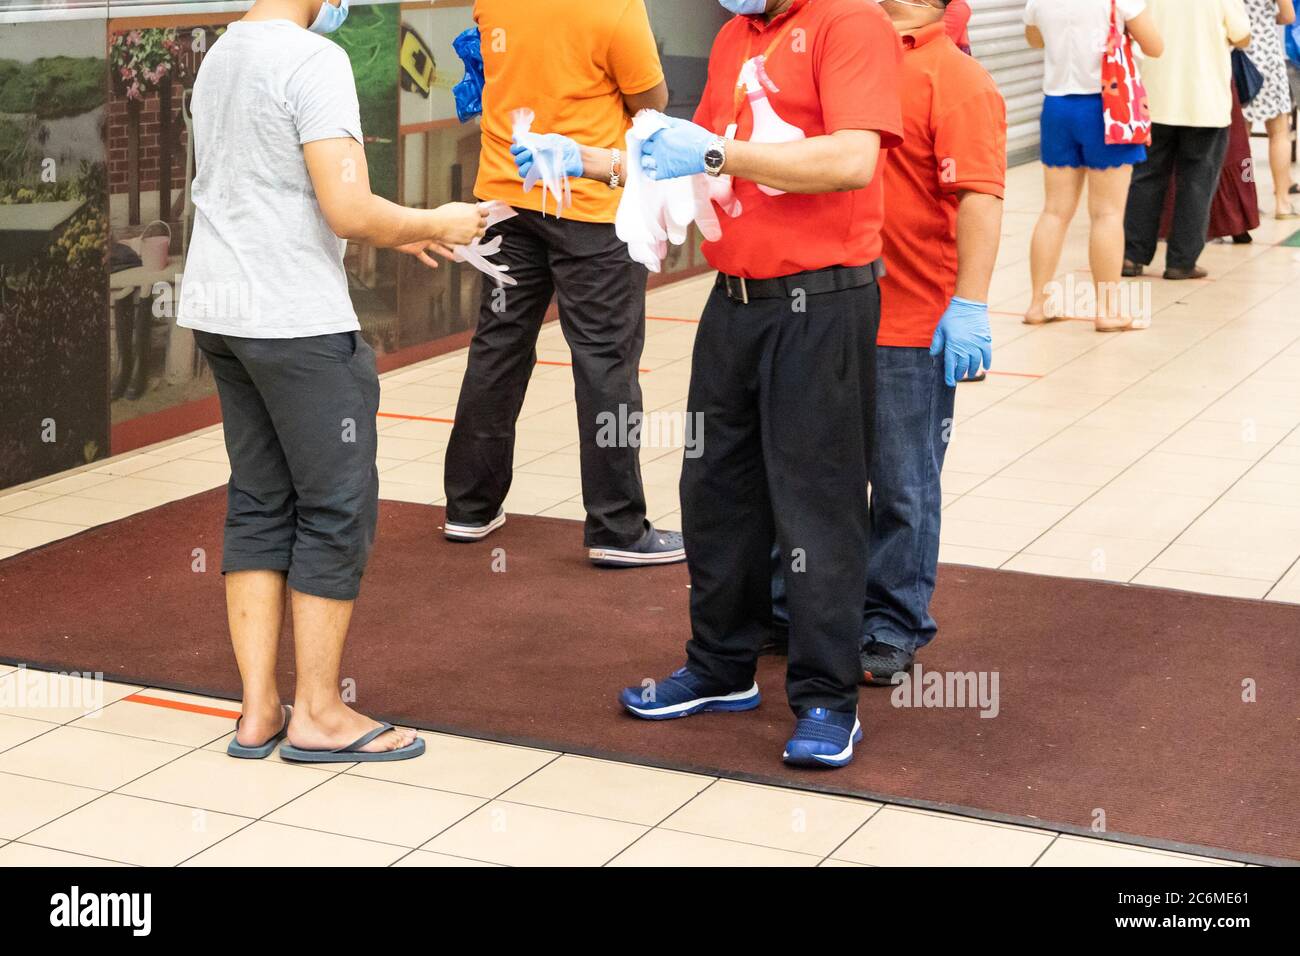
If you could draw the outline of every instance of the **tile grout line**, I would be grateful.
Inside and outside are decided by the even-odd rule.
[[[1046,528],[999,565],[997,569],[1003,569],[1007,563],[1025,553],[1027,549],[1089,501],[1093,499],[1102,491],[1134,467],[1180,430],[1195,421],[1197,416],[1203,412],[1277,358],[1277,355],[1294,346],[1300,339],[1300,335],[1277,353],[1265,361],[1253,371],[1242,377],[1232,386],[1221,391],[1217,398],[1209,402],[1174,431],[1167,435],[1157,444],[1124,467],[1108,481]],[[1217,334],[1246,316],[1242,315],[1232,319],[1213,331],[1209,332],[1183,350],[1130,384],[1093,411],[1095,411],[1109,404],[1130,389],[1140,384],[1184,355],[1193,348],[1203,344],[1205,340]],[[1015,459],[994,475],[988,476],[990,479],[1001,475],[1006,469],[1019,462],[1047,443],[1057,438],[1080,420],[1080,419],[1063,428]],[[988,480],[986,479],[965,494],[972,494]],[[1145,566],[1128,579],[1130,581],[1145,569]],[[1174,540],[1188,529],[1184,527]]]

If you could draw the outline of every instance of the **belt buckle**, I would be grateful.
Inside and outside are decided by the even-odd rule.
[[[733,277],[739,284],[740,295],[739,300],[744,304],[749,304],[746,281],[744,277],[734,277],[727,275],[725,279],[727,293],[733,300],[737,298],[733,293],[732,286]]]

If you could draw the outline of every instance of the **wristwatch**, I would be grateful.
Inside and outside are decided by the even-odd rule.
[[[707,147],[704,156],[704,162],[705,172],[711,176],[719,176],[726,161],[726,142],[723,138],[714,139]]]

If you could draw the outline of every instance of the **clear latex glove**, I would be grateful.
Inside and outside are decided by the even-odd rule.
[[[513,286],[517,284],[517,280],[507,274],[508,266],[491,262],[487,257],[499,252],[504,237],[498,235],[485,242],[481,239],[476,239],[468,245],[458,245],[453,247],[455,261],[465,262],[492,279],[499,287],[505,285]],[[490,201],[479,205],[489,208],[485,223],[486,228],[517,215],[516,211],[501,201]]]
[[[575,141],[560,134],[549,134],[530,134],[530,140],[542,144],[544,148],[554,150],[560,157],[560,165],[567,177],[581,177],[584,169],[579,146]],[[520,176],[526,181],[531,174],[535,163],[533,149],[528,145],[516,141],[511,145],[510,150]]]
[[[667,250],[667,234],[654,182],[647,177],[639,162],[626,162],[624,166],[625,179],[615,220],[616,236],[627,245],[631,258],[645,266],[650,272],[659,272],[662,260]],[[643,138],[664,127],[667,119],[652,111],[639,111],[625,138],[626,156],[639,156]]]
[[[982,364],[985,369],[991,368],[992,350],[992,336],[987,304],[954,296],[938,324],[929,351],[932,356],[944,355],[945,383],[951,387],[960,381],[978,374]]]
[[[616,217],[616,235],[628,245],[630,257],[657,273],[670,244],[679,245],[685,242],[692,222],[696,223],[705,240],[715,241],[722,236],[721,224],[711,199],[712,178],[702,173],[665,179],[654,179],[639,163],[631,162],[625,165],[627,177]],[[643,110],[637,113],[626,136],[627,156],[643,155],[643,145],[654,137],[677,129],[698,130],[694,124],[651,110]],[[709,141],[716,137],[708,132]]]
[[[542,187],[541,213],[545,216],[548,193],[555,197],[555,214],[558,218],[572,201],[571,193],[562,144],[531,132],[531,125],[535,115],[531,109],[521,108],[511,112],[514,143],[525,146],[532,154],[532,163],[523,183],[523,190],[528,193],[540,180]]]
[[[709,144],[718,138],[716,134],[694,123],[678,120],[647,137],[642,143],[640,153],[642,170],[652,179],[657,181],[705,173],[704,156]]]

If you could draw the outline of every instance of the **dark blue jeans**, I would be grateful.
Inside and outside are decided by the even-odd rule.
[[[942,503],[940,477],[954,412],[955,389],[945,385],[942,356],[932,357],[925,348],[877,347],[876,422],[870,472],[871,487],[867,593],[863,621],[863,645],[876,640],[913,653],[932,639],[938,628],[929,611],[937,571]],[[779,552],[775,550],[772,590],[775,620],[787,623],[783,569]]]

